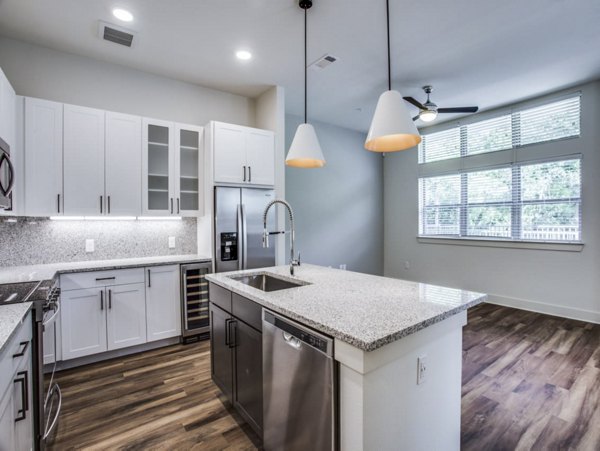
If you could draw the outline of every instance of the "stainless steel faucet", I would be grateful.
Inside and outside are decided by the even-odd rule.
[[[290,233],[290,274],[294,276],[294,266],[300,266],[300,253],[297,259],[295,257],[295,239],[294,218],[293,211],[289,203],[283,200],[275,199],[268,204],[265,209],[263,215],[264,230],[263,233],[263,247],[268,248],[269,246],[269,234],[277,234],[286,233],[285,231],[281,232],[269,232],[267,229],[267,217],[269,209],[276,204],[280,204],[286,207],[289,214],[291,230]]]

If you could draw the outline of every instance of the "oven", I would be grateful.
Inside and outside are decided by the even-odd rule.
[[[12,210],[12,189],[14,185],[15,173],[13,165],[10,159],[10,148],[8,144],[0,138],[0,209],[8,210]]]

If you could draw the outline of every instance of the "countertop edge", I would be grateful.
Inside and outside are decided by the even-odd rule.
[[[15,304],[8,304],[11,305],[24,305],[28,304],[27,307],[18,321],[18,322],[13,328],[9,334],[0,345],[0,356],[4,353],[6,346],[14,337],[17,330],[22,323],[26,316],[28,315],[32,308],[33,304],[32,302],[25,302],[27,303]],[[5,307],[0,305],[0,313],[2,307]]]
[[[239,295],[251,299],[264,307],[291,318],[330,336],[366,352],[372,352],[388,344],[401,339],[416,332],[446,319],[483,302],[487,299],[487,294],[484,294],[480,297],[448,311],[429,318],[411,326],[373,341],[368,342],[350,337],[329,327],[298,314],[270,303],[251,294],[238,289],[234,286],[230,285],[218,278],[217,274],[207,274],[206,277],[209,282],[214,283],[219,286]]]

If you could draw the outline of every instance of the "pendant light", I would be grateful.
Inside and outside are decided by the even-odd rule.
[[[286,161],[286,165],[300,168],[316,168],[323,167],[326,163],[318,140],[313,126],[307,123],[307,11],[312,5],[312,0],[299,0],[299,5],[304,11],[304,123],[298,127],[287,156]]]
[[[389,0],[386,0],[387,33],[388,67],[388,91],[384,92],[379,98],[369,131],[365,144],[365,149],[376,152],[391,152],[405,150],[413,147],[420,143],[421,138],[408,110],[401,94],[397,91],[391,89],[391,66],[390,33]]]

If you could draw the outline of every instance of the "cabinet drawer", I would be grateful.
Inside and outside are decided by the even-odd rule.
[[[232,309],[231,302],[232,304],[232,294],[230,291],[223,288],[213,283],[209,283],[209,300],[213,303],[225,310],[226,312],[231,313]]]
[[[258,303],[234,293],[232,293],[232,314],[238,318],[259,331],[262,331],[262,308]]]
[[[133,268],[131,269],[87,272],[68,274],[61,275],[60,280],[61,290],[66,291],[79,289],[100,287],[112,285],[119,285],[139,283],[144,283],[145,281],[143,268]]]

